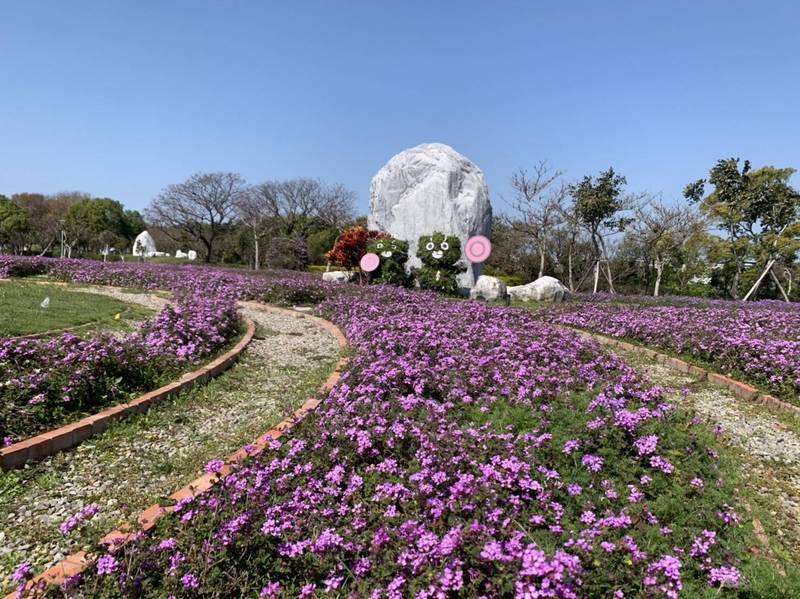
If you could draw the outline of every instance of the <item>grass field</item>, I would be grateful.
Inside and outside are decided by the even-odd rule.
[[[143,319],[152,314],[149,310],[100,295],[78,292],[63,286],[40,284],[22,281],[5,281],[0,284],[0,337],[28,335],[85,325],[89,328],[117,328],[126,321]],[[49,305],[45,309],[41,305],[45,298],[49,298]],[[120,319],[114,319],[118,313]]]

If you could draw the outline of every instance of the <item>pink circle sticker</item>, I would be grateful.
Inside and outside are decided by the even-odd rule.
[[[365,254],[360,260],[360,265],[361,269],[365,272],[370,272],[374,271],[378,268],[380,263],[380,259],[378,255],[374,253],[370,252]]]
[[[473,263],[481,263],[488,259],[491,252],[491,243],[489,239],[481,235],[470,237],[468,240],[465,247],[465,254],[468,260]]]

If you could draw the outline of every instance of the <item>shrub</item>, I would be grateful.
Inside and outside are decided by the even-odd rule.
[[[337,240],[332,250],[326,254],[326,258],[335,264],[351,269],[358,267],[360,259],[368,252],[366,248],[368,240],[373,239],[386,237],[386,234],[376,231],[370,231],[361,226],[355,226],[343,232]]]

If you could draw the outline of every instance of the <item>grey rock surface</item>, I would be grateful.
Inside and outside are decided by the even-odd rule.
[[[140,233],[135,239],[132,252],[134,256],[140,256],[151,257],[157,254],[156,244],[152,236],[145,230]]]
[[[324,272],[322,276],[323,281],[329,282],[340,283],[345,283],[351,281],[353,277],[354,273],[350,272],[340,271],[332,271],[328,272]]]
[[[462,247],[462,260],[468,270],[458,277],[460,287],[470,289],[482,272],[482,264],[470,264],[464,256],[463,249],[470,236],[490,234],[492,211],[484,174],[474,163],[445,144],[429,143],[408,149],[396,155],[376,174],[371,183],[368,227],[373,230],[381,230],[409,243],[408,269],[421,267],[421,263],[416,254],[418,238],[436,231],[459,237]]]
[[[543,276],[528,284],[516,286],[512,286],[507,288],[508,293],[512,299],[522,301],[563,301],[569,294],[568,288],[561,283],[558,279],[548,276]]]
[[[505,298],[507,294],[507,290],[506,285],[503,281],[496,277],[485,275],[481,275],[477,280],[470,292],[470,299],[497,300],[501,300]]]

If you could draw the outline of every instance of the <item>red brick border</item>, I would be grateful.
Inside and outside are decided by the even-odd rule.
[[[271,441],[280,437],[286,433],[301,419],[320,404],[321,400],[316,397],[311,397],[290,416],[255,440],[248,449],[242,448],[226,458],[224,467],[218,475],[205,474],[169,496],[171,500],[177,501],[202,494],[231,472],[231,465],[263,451]],[[26,591],[31,591],[38,583],[61,585],[69,578],[85,571],[94,564],[95,556],[79,551],[68,556],[32,579],[26,586]],[[243,301],[238,304],[243,307],[310,320],[333,335],[342,351],[348,347],[347,339],[341,330],[331,322],[324,319],[297,311],[249,301]],[[138,515],[138,529],[146,533],[151,531],[160,519],[175,510],[173,506],[163,506],[153,504]],[[123,524],[117,529],[110,531],[99,540],[99,544],[107,546],[110,552],[115,553],[134,535],[132,531],[134,527],[129,524]],[[342,356],[320,389],[321,394],[330,391],[340,379],[342,370],[349,362],[348,356]],[[4,599],[15,599],[16,591],[7,595]],[[248,320],[248,327],[253,322]]]
[[[60,451],[74,447],[96,434],[106,429],[112,422],[132,413],[143,412],[168,397],[185,390],[216,376],[231,366],[250,342],[255,332],[255,324],[246,318],[246,333],[232,349],[200,368],[185,374],[176,381],[144,394],[126,403],[109,407],[95,414],[0,449],[0,468],[7,469],[22,467],[25,463],[39,461]]]
[[[648,348],[596,333],[557,324],[551,323],[559,327],[573,331],[585,338],[595,340],[601,344],[645,355],[670,368],[690,375],[696,378],[727,389],[739,398],[762,404],[772,410],[800,416],[800,407],[785,402],[771,395],[763,393],[757,388],[719,373],[713,372],[689,363],[681,359],[658,352]]]

